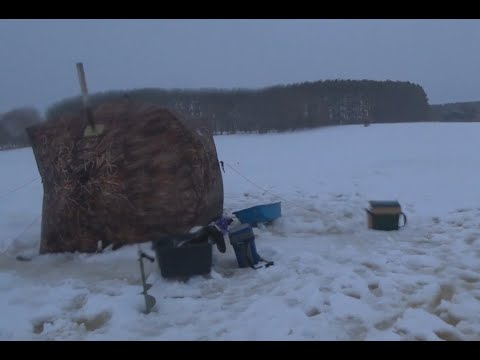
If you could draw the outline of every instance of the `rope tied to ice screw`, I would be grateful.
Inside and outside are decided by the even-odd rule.
[[[12,244],[16,241],[24,234],[40,219],[42,215],[40,214],[30,223],[22,230],[22,232],[17,235],[17,236],[13,238],[11,244],[7,246],[7,248],[3,251],[1,253],[2,255],[6,253],[9,249]]]
[[[13,193],[14,193],[24,188],[35,181],[41,178],[41,176],[38,176],[24,183],[1,194],[0,195],[0,199],[2,199]],[[12,244],[16,241],[24,234],[40,219],[42,215],[41,214],[36,217],[16,236],[12,239]],[[11,245],[10,243],[10,245],[6,247],[6,249],[1,252],[2,255],[6,253],[9,249]]]

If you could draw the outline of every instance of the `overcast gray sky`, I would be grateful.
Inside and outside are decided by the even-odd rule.
[[[420,84],[425,89],[431,103],[480,100],[480,20],[0,20],[0,113],[22,105],[32,105],[43,111],[54,102],[79,93],[75,62],[84,62],[89,91],[93,92],[114,89],[129,89],[143,87],[180,88],[255,88],[285,83],[334,79],[404,80]]]

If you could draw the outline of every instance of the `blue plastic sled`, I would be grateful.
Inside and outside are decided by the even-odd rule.
[[[281,217],[281,202],[276,202],[278,203],[265,204],[252,207],[234,212],[233,213],[239,220],[240,222],[244,224],[248,223],[252,226],[257,226],[258,223],[268,223],[280,217]]]

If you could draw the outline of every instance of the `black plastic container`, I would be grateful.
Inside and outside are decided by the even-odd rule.
[[[188,277],[210,273],[212,265],[212,245],[208,240],[208,236],[199,238],[197,234],[187,234],[179,236],[161,238],[152,242],[162,277],[169,278]]]

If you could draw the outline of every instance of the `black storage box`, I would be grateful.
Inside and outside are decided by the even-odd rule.
[[[153,248],[155,251],[158,264],[162,277],[168,278],[187,277],[198,275],[206,274],[210,273],[212,265],[212,245],[208,240],[208,236],[199,239],[197,234],[187,234],[179,236],[162,238],[153,241]]]
[[[407,221],[406,216],[402,211],[400,204],[396,201],[370,201],[370,207],[366,209],[368,220],[368,228],[376,230],[390,231],[399,229],[400,216],[404,217],[403,218],[403,223],[402,227],[406,225]]]

